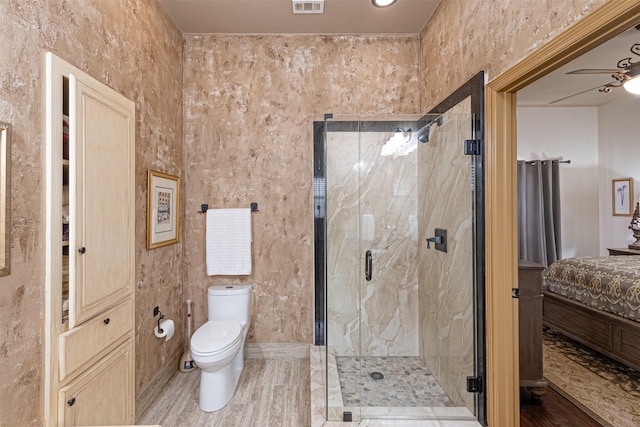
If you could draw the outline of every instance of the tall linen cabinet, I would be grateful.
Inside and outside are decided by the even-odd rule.
[[[46,60],[46,209],[46,260],[45,362],[46,374],[45,397],[45,419],[48,426],[75,425],[125,425],[134,423],[135,381],[134,332],[135,284],[135,108],[134,103],[51,53],[46,53]]]

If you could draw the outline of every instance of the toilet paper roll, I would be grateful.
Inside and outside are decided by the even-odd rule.
[[[165,340],[166,341],[170,340],[174,334],[175,330],[175,325],[172,319],[167,319],[160,322],[160,328],[162,332],[159,331],[158,326],[154,326],[154,332],[155,336],[159,338],[166,337]]]

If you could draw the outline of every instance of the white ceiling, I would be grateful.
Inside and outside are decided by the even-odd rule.
[[[292,0],[159,0],[181,31],[188,33],[296,34],[386,34],[391,33],[418,34],[424,26],[441,0],[399,0],[388,8],[379,8],[372,5],[371,0],[325,0],[324,14],[293,14]]]
[[[594,68],[615,69],[619,60],[626,58],[633,58],[632,62],[640,61],[640,57],[631,53],[630,48],[635,43],[640,43],[640,31],[634,28],[630,28],[618,36],[606,42],[556,70],[519,91],[517,95],[518,106],[544,106],[548,107],[587,106],[598,106],[623,97],[634,96],[625,91],[622,87],[613,89],[610,93],[599,92],[598,88],[605,84],[615,82],[610,74],[590,74],[568,75],[566,73],[574,70]]]

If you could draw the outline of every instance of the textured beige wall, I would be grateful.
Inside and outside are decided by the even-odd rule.
[[[180,351],[183,338],[181,327],[175,339],[164,345],[152,335],[153,322],[152,307],[158,303],[171,317],[182,318],[182,292],[180,284],[182,272],[181,244],[149,252],[145,250],[146,170],[152,168],[176,174],[182,174],[182,36],[156,0],[57,0],[39,1],[1,0],[0,5],[0,120],[13,123],[11,238],[12,258],[12,274],[0,279],[0,364],[0,426],[40,425],[43,412],[44,316],[45,185],[44,180],[44,52],[51,51],[136,102],[136,212],[137,378],[137,392],[143,390],[167,358]]]
[[[313,342],[313,248],[312,161],[313,149],[312,120],[322,120],[323,113],[418,113],[418,41],[416,36],[266,36],[186,35],[184,71],[186,208],[185,223],[185,298],[193,298],[195,305],[194,322],[197,327],[206,320],[206,287],[214,283],[246,282],[255,284],[252,323],[248,338],[249,342]],[[252,201],[259,202],[260,212],[253,214],[253,275],[242,278],[206,276],[204,257],[205,217],[196,213],[202,203],[208,203],[210,207],[248,207]]]
[[[421,58],[420,77],[422,107],[426,112],[482,69],[487,72],[489,80],[497,76],[608,0],[443,0],[421,33]]]

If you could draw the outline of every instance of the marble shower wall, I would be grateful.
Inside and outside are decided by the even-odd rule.
[[[328,132],[326,143],[326,223],[327,311],[325,320],[328,346],[333,347],[335,353],[341,356],[352,356],[360,354],[360,332],[361,286],[363,267],[360,244],[359,215],[359,132]]]
[[[327,143],[327,313],[328,345],[333,347],[337,356],[417,356],[417,286],[417,152],[395,158],[391,156],[381,157],[380,152],[384,143],[394,134],[389,132],[329,132]],[[364,281],[364,257],[367,250],[372,252],[372,281]]]
[[[425,244],[419,245],[419,276],[420,356],[456,406],[465,406],[473,411],[473,395],[466,391],[466,377],[474,374],[473,361],[474,342],[473,327],[473,249],[471,189],[471,156],[464,155],[462,141],[471,138],[470,98],[443,114],[442,126],[431,126],[430,141],[419,146],[419,199],[420,243],[433,236],[435,227],[448,230],[448,252],[436,251],[432,244],[429,250]]]
[[[51,0],[43,1],[1,0],[0,6],[0,120],[13,123],[11,199],[11,275],[0,278],[0,322],[3,326],[0,342],[0,426],[43,426],[45,263],[45,184],[44,179],[45,143],[44,104],[45,52],[50,51],[136,102],[136,295],[137,299],[136,316],[136,389],[138,394],[145,389],[158,370],[163,368],[173,356],[182,350],[183,338],[182,323],[178,324],[177,337],[165,344],[153,337],[153,305],[160,305],[169,316],[182,320],[182,244],[147,252],[145,248],[146,186],[146,170],[152,168],[175,174],[182,175],[182,35],[156,0]]]
[[[417,84],[419,43],[415,36],[214,35],[188,34],[185,38],[184,66],[186,211],[185,216],[185,297],[194,300],[194,327],[200,326],[206,320],[206,290],[209,285],[242,282],[254,284],[253,318],[247,341],[257,343],[313,342],[313,326],[313,120],[322,120],[324,113],[349,113],[416,114],[419,110]],[[245,277],[207,276],[205,266],[205,216],[197,213],[202,203],[208,203],[210,208],[248,207],[251,202],[259,203],[260,213],[253,213],[253,273]]]

